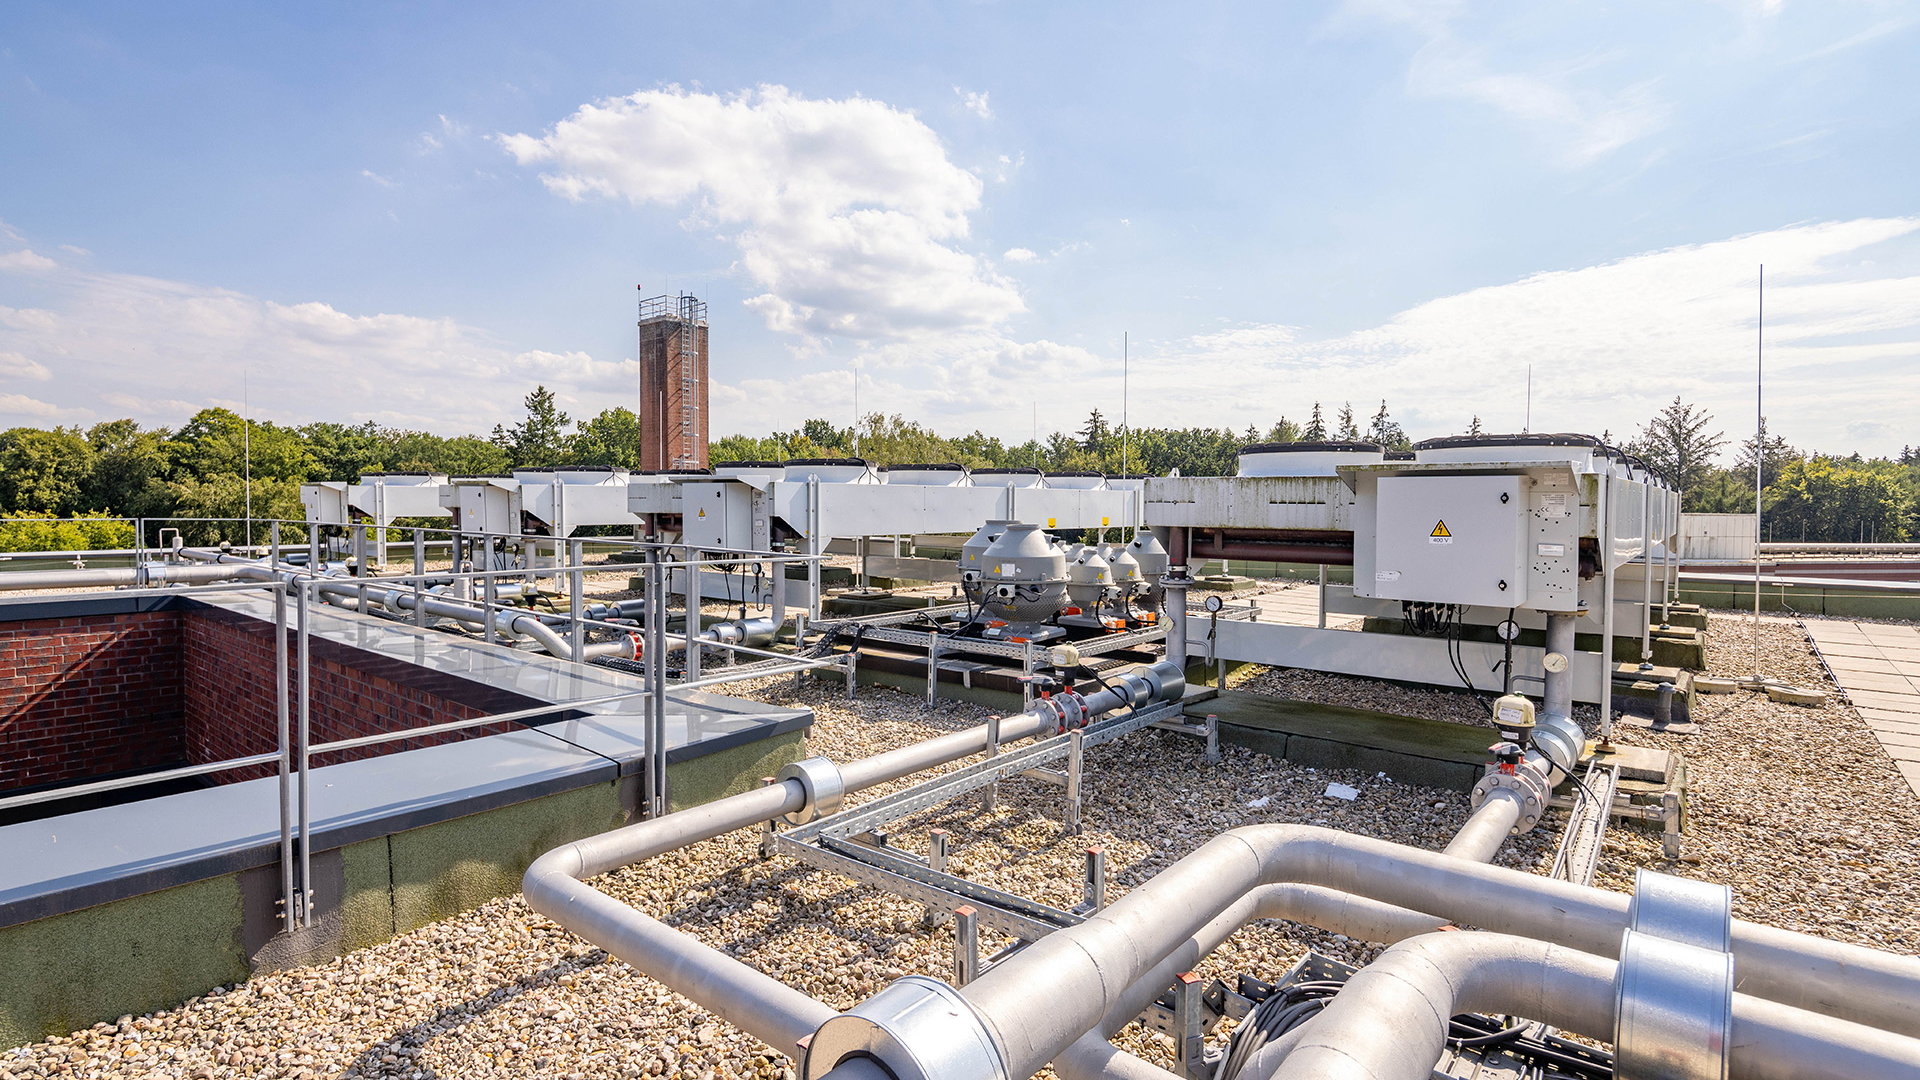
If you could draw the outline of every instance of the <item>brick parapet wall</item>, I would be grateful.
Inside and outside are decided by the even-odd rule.
[[[0,791],[81,781],[111,774],[271,753],[278,746],[272,625],[238,612],[195,604],[135,613],[97,614],[0,624]],[[316,637],[312,641],[310,737],[314,744],[459,720],[534,705],[527,699]],[[508,722],[315,756],[317,766],[520,729]],[[213,775],[211,782],[228,783],[275,774],[276,765],[267,764]],[[289,670],[290,713],[295,678]]]
[[[115,773],[181,764],[188,760],[183,728],[182,612],[165,610],[0,623],[0,790],[56,784]]]
[[[273,630],[269,624],[232,612],[209,608],[186,619],[185,734],[189,757],[200,763],[273,752],[277,744],[277,710],[274,688]],[[484,708],[386,678],[365,668],[381,658],[321,639],[311,641],[309,733],[313,744],[473,718],[500,709]],[[328,753],[312,759],[315,767],[520,729],[508,722]],[[221,774],[225,782],[275,774],[275,765],[263,765]],[[294,711],[293,639],[289,640],[289,710]]]

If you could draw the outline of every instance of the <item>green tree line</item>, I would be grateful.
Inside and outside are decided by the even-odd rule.
[[[298,485],[320,480],[350,481],[369,473],[431,470],[456,475],[486,475],[521,467],[563,464],[639,467],[640,423],[634,411],[616,407],[577,423],[558,407],[553,393],[541,385],[525,396],[521,420],[481,435],[444,436],[377,425],[318,422],[295,427],[245,420],[226,409],[202,409],[177,429],[144,428],[129,418],[79,427],[0,430],[0,511],[14,518],[95,516],[230,518],[252,518],[302,519]],[[1078,430],[1013,444],[977,431],[951,438],[897,414],[869,413],[847,428],[819,418],[763,436],[735,434],[711,442],[713,462],[857,455],[875,464],[955,462],[972,467],[1037,467],[1045,470],[1200,476],[1233,474],[1241,447],[1253,443],[1356,438],[1403,450],[1412,443],[1383,400],[1373,410],[1313,405],[1302,420],[1281,416],[1263,428],[1121,428],[1095,408]],[[1911,538],[1920,514],[1920,449],[1907,448],[1895,459],[1803,452],[1776,436],[1741,442],[1729,466],[1720,463],[1730,442],[1705,410],[1676,398],[1642,425],[1626,446],[1677,482],[1687,512],[1753,512],[1755,457],[1760,458],[1768,537],[1782,540],[1891,542]],[[1465,433],[1483,433],[1476,416]]]

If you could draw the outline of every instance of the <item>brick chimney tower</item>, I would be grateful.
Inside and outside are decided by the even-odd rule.
[[[639,307],[638,357],[640,372],[641,469],[649,470],[708,467],[708,338],[707,305],[691,295],[662,295],[641,300]]]

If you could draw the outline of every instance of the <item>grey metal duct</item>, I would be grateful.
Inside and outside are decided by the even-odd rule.
[[[1444,1047],[1450,1017],[1467,1011],[1522,1016],[1591,1038],[1616,1043],[1616,962],[1563,946],[1493,933],[1426,934],[1393,945],[1382,956],[1353,975],[1322,1012],[1301,1027],[1301,1034],[1272,1076],[1277,1080],[1426,1080]],[[1728,1073],[1743,1080],[1785,1080],[1797,1077],[1920,1077],[1920,1041],[1827,1016],[1820,1016],[1735,992],[1726,1047]],[[1720,1046],[1674,1047],[1666,1058],[1676,1076],[1699,1076],[1698,1062],[1720,1060]]]
[[[609,897],[580,880],[729,832],[801,812],[814,803],[821,785],[837,775],[840,792],[860,790],[986,750],[990,731],[983,725],[837,767],[825,759],[813,759],[791,779],[562,846],[537,858],[523,877],[523,894],[531,907],[785,1053],[799,1057],[799,1043],[837,1013],[833,1009]],[[1113,688],[1086,697],[1089,717],[1155,699],[1177,698],[1185,689],[1176,667],[1165,664],[1114,679]],[[1054,732],[1057,720],[1052,709],[1038,709],[1001,720],[998,735],[1004,743]]]
[[[1499,932],[1545,940],[1599,956],[1616,956],[1627,921],[1628,896],[1311,826],[1263,825],[1233,830],[1214,839],[1081,924],[1052,934],[989,970],[962,990],[1004,1051],[1007,1074],[1027,1076],[1096,1025],[1120,1003],[1126,989],[1243,895],[1260,886],[1280,881],[1308,882]],[[1908,1036],[1920,1032],[1920,960],[1738,921],[1734,923],[1732,948],[1746,993]]]

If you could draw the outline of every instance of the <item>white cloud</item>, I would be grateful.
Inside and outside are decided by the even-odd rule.
[[[177,424],[196,409],[240,400],[242,369],[247,371],[255,414],[277,422],[302,423],[318,419],[366,421],[452,433],[484,431],[521,413],[520,399],[535,382],[544,382],[560,395],[562,405],[579,417],[616,405],[630,406],[637,370],[632,360],[601,361],[584,353],[512,349],[450,319],[394,314],[355,315],[318,302],[281,303],[229,290],[146,277],[46,266],[31,281],[46,308],[0,308],[0,375],[49,380],[39,402],[12,394],[5,409],[37,416],[132,415],[146,423]]]
[[[1038,258],[1037,254],[1031,250],[1023,247],[1017,247],[1007,250],[1002,257],[1009,261],[1023,263],[1033,262]]]
[[[21,378],[42,381],[49,379],[52,375],[46,367],[17,352],[0,351],[0,378]]]
[[[0,416],[19,417],[28,417],[36,421],[57,420],[63,415],[64,410],[52,404],[19,394],[7,393],[0,393]]]
[[[962,106],[983,120],[989,120],[993,118],[993,114],[989,104],[989,93],[968,91],[960,87],[955,87],[954,92],[961,98]]]
[[[497,139],[521,164],[550,166],[542,178],[550,190],[570,199],[623,198],[634,204],[693,205],[690,226],[726,229],[741,255],[737,267],[765,291],[747,302],[773,329],[805,335],[875,340],[995,326],[1025,308],[1017,289],[986,260],[955,245],[968,237],[970,213],[979,207],[982,180],[951,162],[937,135],[911,113],[871,99],[820,100],[803,98],[777,85],[730,95],[687,92],[673,87],[585,105],[542,136],[502,135]]]
[[[1373,328],[1313,340],[1297,327],[1251,326],[1193,339],[1134,360],[1134,389],[1188,422],[1208,411],[1236,427],[1304,415],[1316,398],[1330,409],[1347,400],[1370,413],[1382,396],[1415,437],[1458,432],[1476,414],[1492,429],[1519,429],[1524,418],[1526,366],[1532,364],[1534,429],[1610,432],[1622,439],[1675,394],[1708,407],[1736,435],[1752,422],[1756,267],[1764,260],[1767,269],[1767,410],[1779,432],[1800,445],[1832,451],[1891,452],[1920,392],[1920,258],[1907,243],[1874,266],[1861,261],[1868,249],[1920,232],[1920,217],[1813,224],[1641,254],[1590,268],[1543,273],[1422,303]]]
[[[0,253],[0,271],[33,272],[48,270],[59,265],[52,259],[41,255],[29,249],[22,249],[12,252]]]
[[[1133,339],[1130,416],[1141,426],[1268,427],[1283,415],[1303,421],[1317,399],[1330,417],[1349,401],[1364,419],[1382,400],[1415,438],[1458,433],[1477,414],[1488,429],[1519,430],[1526,416],[1526,367],[1533,365],[1533,428],[1608,433],[1623,441],[1675,394],[1708,408],[1735,442],[1752,421],[1756,267],[1767,263],[1767,410],[1777,431],[1804,448],[1888,454],[1914,439],[1911,414],[1920,397],[1920,218],[1806,224],[1714,242],[1652,251],[1585,268],[1547,272],[1420,303],[1374,326],[1335,334],[1304,326],[1254,323],[1168,341]],[[993,331],[873,348],[862,353],[862,409],[904,413],[952,434],[975,429],[1024,442],[1037,402],[1042,432],[1078,428],[1091,408],[1120,415],[1120,343],[1094,349],[1048,341],[1021,343]],[[822,415],[847,423],[852,414],[850,378],[844,368],[785,379],[752,380],[714,388],[715,433],[791,428],[800,417]]]
[[[1342,14],[1408,27],[1422,39],[1406,71],[1408,91],[1418,97],[1466,99],[1487,106],[1523,123],[1555,147],[1559,164],[1570,169],[1582,168],[1666,126],[1671,109],[1657,94],[1655,79],[1642,79],[1611,87],[1595,87],[1609,58],[1584,56],[1554,63],[1541,57],[1543,51],[1524,41],[1524,31],[1478,35],[1489,40],[1502,39],[1526,60],[1502,64],[1491,46],[1463,35],[1456,26],[1469,14],[1458,3],[1423,3],[1400,0],[1349,0]],[[1531,23],[1542,22],[1540,16],[1528,16]]]
[[[399,186],[397,182],[367,169],[362,169],[360,174],[364,177],[371,180],[381,187],[392,188]]]

